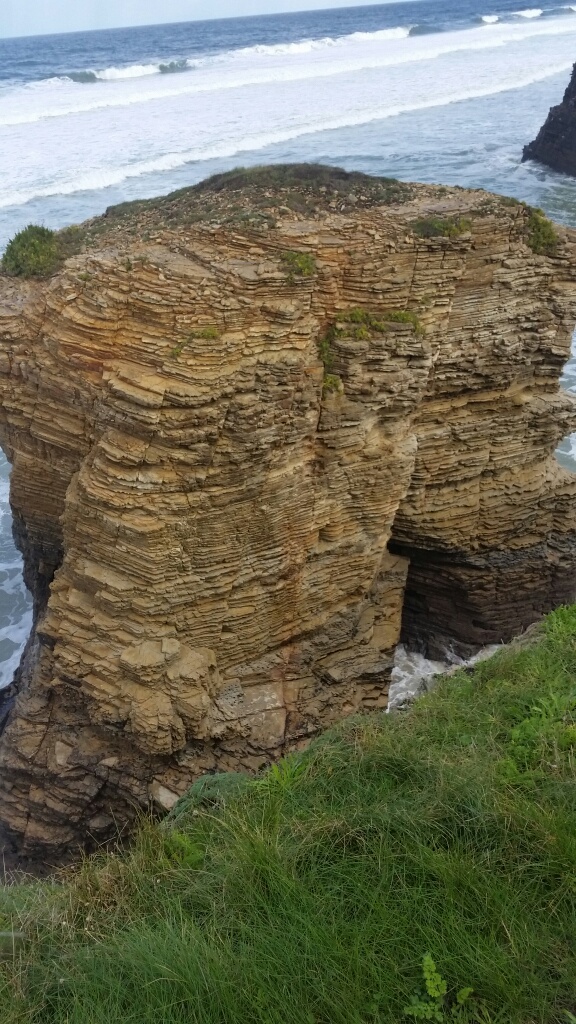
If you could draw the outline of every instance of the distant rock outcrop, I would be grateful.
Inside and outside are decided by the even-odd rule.
[[[573,68],[572,76],[561,103],[551,108],[547,118],[536,139],[525,147],[523,153],[523,161],[534,160],[546,165],[557,171],[576,176],[576,63]]]
[[[435,656],[450,644],[463,653],[509,638],[576,592],[576,478],[557,465],[553,449],[575,426],[574,403],[558,389],[576,315],[576,233],[552,227],[527,207],[481,191],[397,184],[319,169],[307,179],[273,170],[233,175],[155,202],[130,204],[78,229],[79,251],[48,281],[0,277],[0,441],[12,463],[11,496],[16,532],[36,606],[35,629],[20,672],[19,692],[0,738],[0,824],[18,852],[56,856],[86,840],[103,841],[150,802],[168,809],[203,772],[254,771],[346,714],[386,705],[394,651],[400,637]]]

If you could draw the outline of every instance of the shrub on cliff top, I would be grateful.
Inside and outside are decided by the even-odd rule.
[[[395,1024],[434,1012],[471,1024],[558,1024],[576,1013],[576,607],[553,613],[534,646],[503,651],[493,659],[443,681],[407,713],[358,717],[325,734],[305,752],[285,759],[270,772],[247,784],[216,778],[207,791],[199,784],[163,824],[144,823],[129,854],[100,856],[58,881],[0,888],[0,929],[24,933],[29,941],[0,963],[0,1018],[4,1024]],[[441,989],[430,992],[431,963]],[[426,992],[422,995],[422,962],[428,966]]]
[[[2,269],[7,273],[15,276],[32,277],[46,277],[51,275],[58,267],[61,257],[57,237],[54,231],[42,226],[31,224],[16,234],[8,244],[2,259]]]
[[[544,255],[553,255],[558,245],[558,237],[553,225],[546,217],[543,211],[536,208],[526,207],[528,214],[528,220],[527,224],[528,232],[527,243],[535,254]]]

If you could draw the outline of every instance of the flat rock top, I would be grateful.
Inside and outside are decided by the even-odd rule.
[[[488,215],[506,207],[521,206],[517,201],[483,191],[435,185],[409,184],[390,179],[318,165],[295,164],[240,169],[212,177],[198,184],[161,197],[125,203],[109,208],[103,215],[60,233],[61,242],[70,255],[113,245],[120,248],[132,248],[135,242],[170,244],[171,240],[203,226],[209,230],[224,228],[261,237],[278,228],[301,223],[329,223],[342,217],[363,219],[363,213],[377,209],[400,221],[409,222],[423,216],[455,216],[466,213]]]

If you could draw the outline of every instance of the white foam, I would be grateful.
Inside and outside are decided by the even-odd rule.
[[[14,672],[18,666],[23,648],[29,636],[32,624],[32,615],[30,598],[24,586],[22,574],[22,560],[12,541],[11,530],[12,519],[9,504],[9,467],[5,456],[0,451],[0,690],[11,683]]]
[[[58,177],[52,184],[26,189],[0,190],[0,208],[22,205],[36,198],[60,195],[71,195],[78,192],[103,189],[118,185],[127,180],[149,174],[174,170],[188,163],[235,157],[242,153],[261,149],[322,131],[356,126],[414,111],[434,108],[524,87],[546,78],[551,74],[572,68],[572,57],[553,69],[548,67],[544,70],[498,84],[491,77],[482,87],[465,89],[458,83],[453,91],[434,97],[426,97],[426,83],[423,83],[423,94],[413,101],[371,105],[359,110],[355,104],[347,111],[330,118],[325,111],[316,114],[314,109],[299,111],[300,121],[294,115],[291,127],[262,131],[246,131],[242,137],[236,130],[224,141],[215,141],[213,132],[205,145],[199,144],[193,148],[169,152],[150,159],[138,160],[126,164],[112,165],[84,172],[78,170],[69,178]]]
[[[318,39],[306,39],[290,43],[270,44],[262,44],[226,51],[211,58],[191,60],[168,60],[150,64],[139,64],[122,67],[113,66],[102,70],[91,68],[67,76],[30,83],[33,87],[38,88],[49,83],[72,81],[77,85],[84,86],[89,85],[91,80],[106,82],[111,82],[141,78],[160,74],[168,68],[176,70],[185,70],[186,66],[190,69],[204,65],[210,61],[223,61],[265,56],[286,56],[307,54],[330,48],[347,46],[351,43],[380,42],[407,38],[410,34],[411,26],[367,32],[358,32],[340,37],[325,37]]]
[[[189,63],[190,68],[177,75],[149,73],[144,79],[154,79],[154,86],[143,87],[142,79],[131,74],[131,69],[119,69],[124,77],[96,81],[88,85],[75,83],[68,79],[54,79],[31,85],[0,89],[0,128],[33,123],[49,118],[63,118],[108,108],[112,109],[204,93],[236,90],[251,85],[266,85],[270,83],[306,81],[374,69],[390,68],[412,62],[424,62],[451,54],[483,50],[516,44],[534,37],[566,35],[576,30],[576,23],[567,28],[566,19],[560,17],[536,22],[526,21],[492,25],[490,33],[484,24],[475,29],[420,36],[408,36],[406,28],[375,33],[357,33],[351,36],[270,47],[255,47],[225,53]],[[548,62],[550,75],[561,66],[553,59]],[[138,65],[139,68],[156,69],[157,65]],[[113,68],[99,74],[112,74]],[[290,52],[289,47],[302,48]]]
[[[390,689],[388,711],[402,706],[433,687],[435,678],[443,674],[451,674],[461,668],[472,666],[491,657],[500,649],[499,645],[490,645],[480,650],[476,655],[466,660],[449,651],[445,655],[442,661],[428,659],[416,652],[407,650],[404,645],[399,645],[396,649]]]
[[[481,19],[485,24],[490,25],[496,24],[500,21],[499,16],[493,15],[484,15]]]
[[[532,19],[539,18],[543,13],[543,9],[525,9],[525,10],[514,12],[515,16],[521,17],[527,19]]]
[[[99,71],[91,71],[97,79],[103,81],[115,81],[127,79],[143,77],[160,73],[160,66],[155,64],[147,65],[134,65],[122,68],[112,67]]]

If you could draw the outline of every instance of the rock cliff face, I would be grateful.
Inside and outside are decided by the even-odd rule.
[[[574,65],[572,76],[561,103],[551,108],[547,118],[536,139],[524,148],[523,160],[535,160],[548,166],[557,171],[576,176],[576,65]]]
[[[552,451],[575,424],[574,406],[557,388],[576,313],[575,235],[563,231],[551,258],[532,253],[526,208],[483,193],[334,177],[270,184],[264,171],[245,182],[232,176],[158,202],[119,208],[77,232],[79,252],[48,283],[0,278],[0,440],[13,465],[10,501],[36,607],[36,626],[20,672],[18,696],[0,740],[0,818],[6,839],[21,853],[57,856],[90,838],[100,842],[151,801],[166,809],[202,772],[255,769],[356,709],[385,707],[393,653],[400,636],[432,654],[506,639],[575,593],[576,479],[558,467]]]

